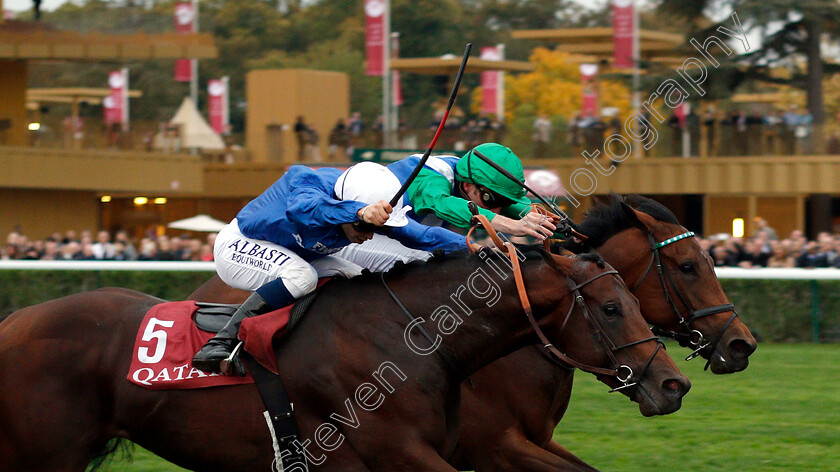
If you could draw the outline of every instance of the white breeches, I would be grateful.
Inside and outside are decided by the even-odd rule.
[[[345,247],[334,255],[375,272],[381,272],[389,270],[398,260],[407,263],[414,261],[427,261],[431,256],[431,252],[408,248],[396,240],[382,234],[376,233],[372,239],[360,244],[352,244]]]
[[[294,297],[298,298],[313,291],[316,287],[318,278],[339,275],[350,278],[361,274],[362,268],[346,260],[330,255],[308,262],[292,251],[275,243],[246,237],[240,231],[236,218],[218,233],[214,249],[214,256],[217,273],[224,282],[235,288],[252,291],[276,279],[282,279],[285,286]]]

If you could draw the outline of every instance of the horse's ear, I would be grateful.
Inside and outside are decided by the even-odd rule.
[[[571,276],[573,273],[573,269],[575,261],[572,257],[568,257],[550,253],[546,251],[540,251],[540,253],[549,266],[560,272],[566,276]]]
[[[635,225],[641,229],[645,229],[650,233],[654,232],[658,225],[658,221],[654,218],[646,213],[638,211],[633,208],[628,204],[623,201],[620,203],[625,214]]]

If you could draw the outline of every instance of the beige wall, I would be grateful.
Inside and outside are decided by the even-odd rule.
[[[744,195],[740,196],[706,196],[704,202],[704,219],[705,223],[704,234],[732,233],[732,219],[737,218],[743,218],[745,225],[745,235],[749,237],[755,234],[756,228],[755,219],[760,217],[766,219],[770,227],[776,230],[780,238],[784,238],[795,229],[804,230],[804,197],[799,195],[779,196]]]
[[[804,223],[804,197],[797,196],[781,197],[767,197],[761,196],[757,198],[757,211],[756,217],[760,217],[766,219],[769,226],[775,229],[780,238],[786,238],[794,229],[805,230]]]
[[[75,151],[52,149],[16,147],[0,147],[0,188],[12,187],[76,190],[97,190],[105,192],[136,192],[143,194],[152,192],[163,196],[180,193],[197,194],[203,190],[203,164],[198,156],[98,150]]]
[[[579,168],[590,170],[597,178],[597,194],[613,191],[620,193],[665,194],[758,195],[783,195],[821,193],[832,194],[840,193],[840,156],[755,156],[749,157],[714,158],[659,158],[637,159],[629,156],[610,176],[604,176],[581,158],[555,159],[527,159],[523,161],[526,166],[543,166],[557,171],[564,185],[568,188],[570,175]],[[597,159],[602,166],[607,167],[602,156]],[[583,179],[581,185],[588,182]]]
[[[736,218],[743,218],[746,226],[749,222],[750,218],[748,214],[748,199],[746,196],[738,197],[724,196],[726,197],[712,196],[706,196],[704,203],[704,231],[705,235],[710,235],[720,233],[732,233],[732,220]],[[748,227],[745,230],[746,235],[751,235]]]
[[[43,239],[55,231],[77,230],[97,230],[99,226],[98,196],[94,192],[74,191],[61,191],[6,189],[0,189],[0,236],[4,245],[6,235],[18,225],[30,239]]]
[[[267,150],[268,142],[267,126],[271,124],[285,125],[287,129],[282,132],[282,162],[289,163],[297,161],[297,142],[292,129],[298,115],[303,116],[306,123],[315,128],[320,135],[319,150],[323,161],[327,156],[327,144],[329,133],[339,118],[347,118],[349,114],[349,78],[347,74],[336,72],[296,69],[284,69],[280,70],[260,70],[248,72],[246,79],[247,115],[246,145],[254,162],[261,163],[270,161]]]
[[[27,143],[28,125],[26,111],[27,65],[26,61],[0,60],[0,98],[0,120],[11,120],[11,128],[0,132],[0,145],[23,145]]]
[[[285,173],[288,166],[283,164],[269,163],[262,164],[232,165],[216,164],[204,166],[204,196],[212,198],[254,198],[263,192]]]

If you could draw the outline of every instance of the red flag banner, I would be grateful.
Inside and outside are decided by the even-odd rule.
[[[103,108],[103,117],[105,125],[110,125],[119,121],[115,116],[115,111],[116,106],[113,97],[109,95],[103,98],[102,104]]]
[[[366,49],[367,69],[366,74],[373,76],[382,76],[384,72],[385,28],[384,22],[386,10],[386,5],[385,0],[365,0],[364,6],[366,18]]]
[[[111,93],[103,102],[104,118],[106,124],[116,124],[118,123],[127,124],[127,109],[126,105],[127,93],[127,78],[123,71],[112,71],[109,75],[108,82]]]
[[[598,66],[594,64],[581,64],[580,67],[582,86],[582,115],[586,117],[594,117],[598,116],[598,85],[597,78]]]
[[[182,34],[189,34],[193,32],[193,27],[195,19],[195,10],[194,5],[190,2],[179,2],[175,4],[174,15],[175,32]],[[175,75],[174,80],[181,82],[190,82],[192,74],[191,59],[178,59],[175,63]]]
[[[677,118],[680,128],[685,128],[687,116],[690,110],[689,106],[686,102],[682,102],[680,105],[675,108],[673,114]]]
[[[228,88],[227,77],[221,80],[215,79],[208,82],[209,109],[210,125],[218,134],[226,134],[228,123]]]
[[[192,65],[190,59],[178,59],[175,63],[175,73],[174,80],[181,82],[190,82],[192,74]]]
[[[195,12],[193,4],[190,2],[177,2],[174,10],[175,30],[177,33],[188,34],[193,32],[193,25],[195,18]]]
[[[497,113],[500,76],[500,72],[496,71],[485,71],[481,73],[482,101],[482,105],[481,109],[482,113],[486,113],[495,115]],[[499,61],[501,58],[497,47],[481,47],[480,58],[484,60]]]
[[[634,0],[613,0],[612,4],[614,52],[613,65],[616,68],[630,68],[634,67],[633,54],[634,22]]]

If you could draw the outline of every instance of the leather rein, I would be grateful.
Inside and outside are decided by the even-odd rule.
[[[607,376],[616,378],[622,385],[612,389],[610,393],[638,385],[656,355],[664,344],[658,337],[654,336],[618,346],[612,340],[588,308],[579,289],[603,276],[619,274],[614,270],[608,270],[598,274],[581,283],[575,283],[571,278],[567,278],[570,292],[574,300],[565,317],[560,329],[562,331],[576,307],[580,308],[581,312],[592,328],[592,335],[605,345],[605,351],[610,360],[618,368],[610,369],[587,365],[577,361],[558,350],[548,339],[533,317],[531,305],[526,290],[517,251],[511,242],[502,242],[497,233],[485,216],[479,214],[473,217],[473,224],[466,236],[467,245],[471,253],[476,253],[484,247],[472,242],[472,234],[479,225],[486,230],[497,249],[506,255],[510,260],[521,305],[529,322],[539,338],[545,350],[559,362],[593,374]],[[644,343],[649,341],[657,341],[657,346],[639,376],[634,378],[633,368],[619,362],[615,354],[622,349]],[[546,239],[545,247],[550,247]]]
[[[649,274],[655,263],[659,280],[666,299],[679,323],[682,328],[682,332],[667,331],[657,327],[652,327],[653,332],[658,335],[672,338],[682,343],[688,343],[694,350],[684,360],[689,361],[699,356],[702,350],[712,345],[711,353],[714,353],[725,332],[737,316],[733,304],[725,304],[698,309],[694,309],[692,305],[677,287],[669,271],[663,265],[660,252],[661,248],[684,239],[696,236],[694,232],[689,231],[657,243],[651,234],[647,234],[652,253],[650,262],[642,277],[636,283],[631,292],[635,293]],[[704,335],[698,330],[691,328],[691,324],[698,319],[731,310],[732,314],[712,342],[705,339]],[[679,309],[670,294],[669,288],[674,292],[682,304],[689,312],[688,318],[683,317]],[[706,370],[710,367],[711,355],[704,368]]]

